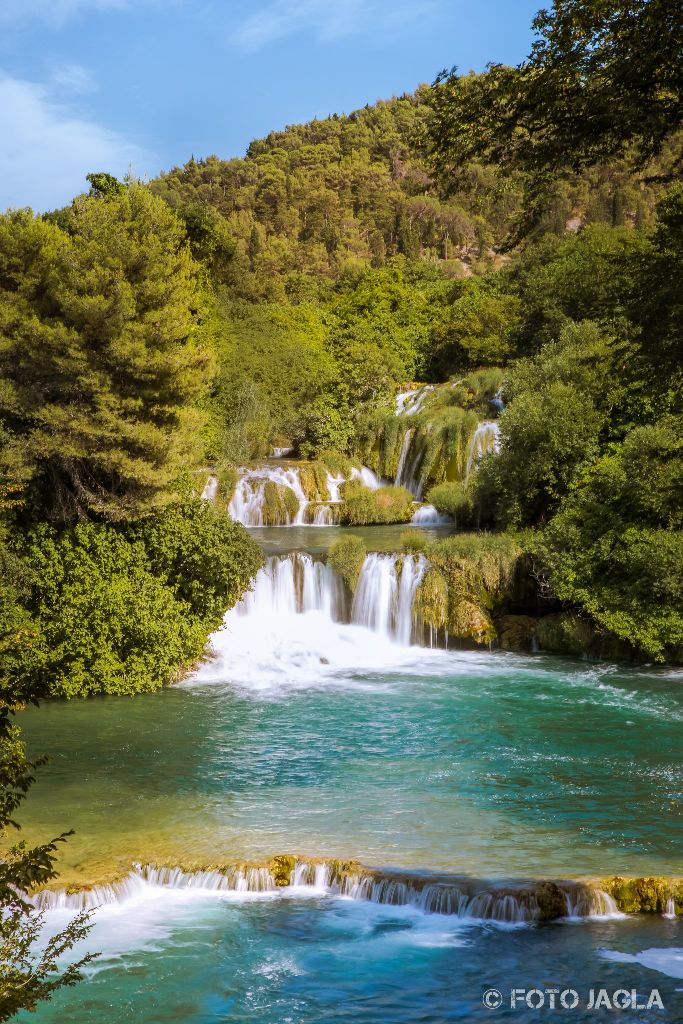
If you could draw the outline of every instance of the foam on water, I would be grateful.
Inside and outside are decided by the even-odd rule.
[[[600,951],[602,958],[615,962],[639,964],[649,969],[676,979],[683,979],[683,948],[653,948],[644,950],[634,954],[629,954],[618,951],[606,949]]]

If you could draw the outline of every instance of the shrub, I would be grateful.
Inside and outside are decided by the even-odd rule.
[[[459,525],[470,525],[473,521],[473,510],[471,496],[461,482],[453,481],[440,484],[430,489],[425,499],[433,505],[439,513],[450,516]]]
[[[355,480],[343,486],[343,501],[340,516],[343,525],[366,525],[400,523],[409,521],[412,516],[413,495],[405,488],[389,486],[372,491]]]
[[[360,537],[353,535],[348,535],[336,541],[328,551],[327,562],[343,580],[349,589],[353,593],[356,587],[362,566],[366,556],[366,545]]]

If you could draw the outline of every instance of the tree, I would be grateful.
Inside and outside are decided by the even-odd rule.
[[[70,234],[26,211],[11,212],[0,219],[0,421],[24,450],[34,483],[33,501],[57,522],[67,523],[94,516],[112,520],[142,515],[170,499],[170,486],[195,444],[197,422],[194,405],[212,371],[210,356],[198,341],[196,269],[184,240],[182,226],[162,201],[135,182],[119,193],[102,198],[82,197],[74,201]]]
[[[434,374],[445,376],[480,365],[499,365],[505,362],[512,352],[512,335],[519,318],[519,302],[514,296],[501,294],[497,295],[492,290],[473,283],[467,282],[458,286],[453,301],[440,322],[436,323],[433,331],[434,349],[431,355],[431,369]]]
[[[63,959],[76,942],[84,938],[89,930],[88,913],[80,914],[62,931],[45,939],[43,914],[38,913],[26,893],[34,887],[44,885],[55,877],[55,857],[58,846],[68,837],[66,833],[39,847],[29,848],[22,844],[13,847],[0,863],[0,1021],[8,1020],[21,1010],[35,1010],[39,1002],[49,999],[58,989],[75,984],[82,979],[82,968],[94,959],[94,954],[88,954],[64,967]],[[34,782],[34,770],[42,761],[29,761],[13,718],[17,705],[0,702],[0,837],[4,838],[8,830],[19,828],[13,816]],[[36,941],[43,948],[36,953]]]
[[[656,423],[633,429],[621,444],[614,447],[576,481],[550,524],[533,542],[540,569],[546,573],[557,596],[585,609],[598,623],[659,661],[668,657],[679,662],[683,656],[683,521],[683,420],[667,416]]]
[[[567,493],[577,473],[592,463],[599,454],[601,439],[613,408],[620,403],[623,385],[615,369],[623,361],[628,345],[603,334],[595,324],[587,321],[581,324],[567,323],[557,342],[548,343],[533,359],[522,360],[510,373],[506,386],[509,404],[500,419],[500,454],[483,460],[477,478],[478,503],[487,519],[492,514],[504,525],[530,525],[546,520]]]
[[[574,170],[625,154],[641,169],[661,152],[664,143],[680,125],[683,111],[683,71],[679,55],[683,50],[683,14],[679,0],[555,0],[551,11],[540,11],[533,24],[538,37],[528,59],[516,68],[493,64],[483,76],[458,76],[456,68],[438,77],[434,97],[435,115],[429,126],[429,145],[435,167],[455,181],[463,181],[468,162],[479,158],[499,165],[509,172],[529,172],[526,195],[527,225],[541,213],[552,176],[566,168]]]

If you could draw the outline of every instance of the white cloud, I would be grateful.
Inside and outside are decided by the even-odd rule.
[[[329,42],[373,29],[380,32],[389,33],[422,18],[434,8],[434,0],[394,0],[393,4],[384,0],[272,0],[244,20],[233,35],[233,41],[245,50],[256,50],[274,41],[294,34],[309,33],[321,42]]]
[[[80,115],[69,107],[56,101],[46,86],[0,74],[0,208],[29,206],[42,211],[64,205],[76,194],[87,189],[85,175],[92,171],[107,171],[121,177],[132,166],[134,172],[142,176],[152,165],[151,155],[118,134]]]
[[[122,9],[129,6],[129,0],[0,0],[0,22],[7,23],[32,18],[36,18],[53,23],[61,24],[71,16],[82,10],[101,10]]]

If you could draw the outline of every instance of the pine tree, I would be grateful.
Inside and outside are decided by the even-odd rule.
[[[18,440],[34,481],[34,498],[54,520],[67,523],[94,516],[111,520],[133,518],[165,503],[174,479],[193,448],[196,426],[194,404],[212,370],[211,358],[198,341],[198,295],[196,270],[179,221],[163,202],[136,182],[109,196],[81,197],[74,201],[66,231],[23,210],[0,217],[0,424]]]

